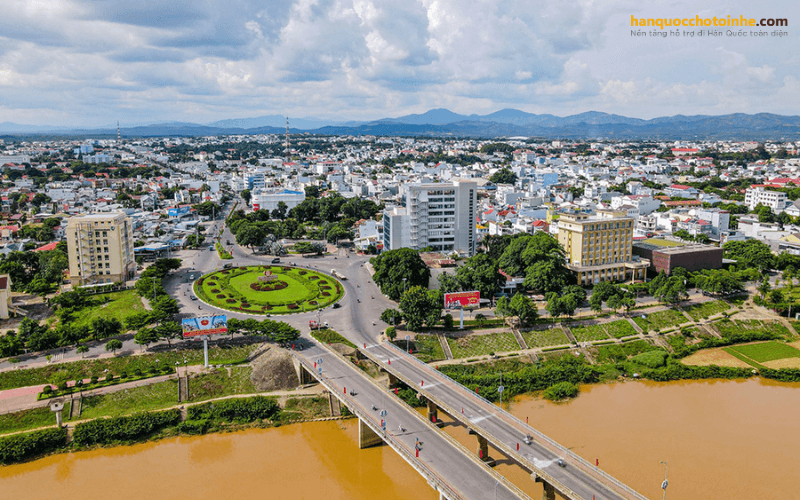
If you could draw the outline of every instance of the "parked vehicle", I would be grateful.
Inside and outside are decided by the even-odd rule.
[[[280,258],[276,258],[272,259],[271,263],[276,264],[281,262]]]

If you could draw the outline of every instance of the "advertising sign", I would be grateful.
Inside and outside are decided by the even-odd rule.
[[[470,291],[468,292],[462,292],[448,293],[444,294],[444,305],[445,309],[472,307],[478,307],[480,303],[480,291]]]
[[[184,215],[190,212],[191,208],[190,204],[178,207],[173,207],[168,209],[168,215],[171,217],[176,217]]]
[[[223,334],[227,333],[227,315],[219,315],[217,316],[208,316],[183,319],[182,322],[183,337],[186,338],[204,335]]]

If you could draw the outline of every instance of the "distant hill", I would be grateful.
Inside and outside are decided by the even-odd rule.
[[[504,109],[485,115],[461,115],[445,109],[433,109],[428,112],[366,122],[346,122],[338,124],[313,118],[303,119],[290,119],[290,133],[304,133],[338,135],[397,135],[418,136],[422,135],[488,138],[520,136],[529,137],[576,139],[612,139],[625,140],[646,139],[669,140],[681,139],[736,140],[800,140],[800,117],[761,113],[752,115],[739,113],[717,116],[706,115],[661,117],[647,120],[594,111],[563,117],[547,114],[534,114],[514,109]],[[281,134],[285,132],[285,117],[278,115],[267,115],[261,117],[224,120],[205,125],[179,122],[150,124],[133,127],[122,126],[122,134],[127,137],[190,136],[237,134]],[[108,127],[93,129],[21,125],[5,122],[0,124],[0,133],[4,134],[95,135],[116,135],[116,129]]]

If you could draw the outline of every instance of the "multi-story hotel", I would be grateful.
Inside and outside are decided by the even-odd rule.
[[[783,211],[786,206],[786,192],[769,191],[760,186],[753,188],[747,189],[745,193],[745,203],[750,210],[754,210],[757,205],[760,204],[770,207],[773,213],[778,214]]]
[[[578,284],[583,285],[595,284],[601,281],[621,281],[635,279],[644,279],[649,261],[632,256],[632,238],[634,219],[612,211],[599,211],[593,215],[582,213],[562,213],[558,221],[558,239],[565,251],[568,262],[567,267],[576,274]]]
[[[69,264],[70,280],[73,285],[83,285],[124,282],[134,277],[136,268],[133,249],[132,224],[123,213],[110,213],[106,214],[94,214],[69,218],[66,230]]]
[[[472,181],[456,181],[452,183],[410,184],[404,186],[406,193],[406,208],[387,209],[383,214],[384,228],[384,250],[390,250],[406,247],[416,249],[431,248],[435,251],[448,252],[454,251],[470,256],[475,254],[476,238],[477,183]]]

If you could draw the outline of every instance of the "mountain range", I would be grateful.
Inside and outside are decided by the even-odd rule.
[[[752,114],[704,115],[659,117],[647,120],[593,111],[562,117],[549,114],[534,114],[514,109],[504,109],[485,115],[463,115],[444,109],[433,109],[423,113],[363,122],[348,121],[339,122],[314,118],[290,119],[290,134],[303,133],[337,135],[374,135],[496,138],[501,137],[532,137],[548,139],[649,139],[670,140],[674,139],[719,140],[800,140],[800,116],[785,116],[767,113]],[[153,123],[134,126],[122,126],[122,134],[126,137],[189,136],[243,134],[285,134],[286,117],[279,115],[267,115],[258,117],[221,120],[205,124],[181,122]],[[3,122],[0,126],[0,134],[13,135],[89,136],[116,136],[116,127],[79,128],[34,126]]]

